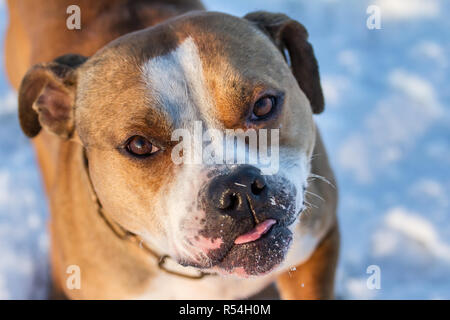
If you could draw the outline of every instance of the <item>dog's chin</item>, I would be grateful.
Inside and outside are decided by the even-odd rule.
[[[292,232],[285,226],[274,225],[268,232],[255,241],[241,244],[231,244],[218,260],[215,255],[215,259],[210,261],[210,263],[207,267],[197,263],[189,263],[185,260],[182,264],[185,266],[193,266],[207,272],[216,273],[220,275],[229,275],[244,278],[255,276],[262,276],[267,274],[274,270],[283,262],[292,241]]]
[[[257,240],[252,242],[241,244],[235,244],[226,255],[214,268],[218,273],[233,275],[240,277],[261,276],[269,273],[283,262],[292,240],[292,232],[286,227],[278,226],[274,226],[269,232]]]

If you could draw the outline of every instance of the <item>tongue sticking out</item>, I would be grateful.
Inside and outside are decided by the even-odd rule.
[[[269,231],[272,225],[276,224],[276,220],[272,219],[268,219],[258,224],[250,231],[242,235],[237,238],[236,239],[234,243],[237,244],[242,244],[254,241],[260,238],[261,236]]]

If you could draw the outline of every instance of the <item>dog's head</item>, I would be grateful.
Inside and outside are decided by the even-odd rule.
[[[19,113],[22,129],[32,138],[43,128],[65,139],[77,140],[85,147],[93,184],[105,211],[124,228],[139,235],[160,252],[170,255],[182,264],[241,276],[260,275],[270,272],[283,261],[292,239],[291,230],[304,206],[304,196],[315,135],[312,114],[321,112],[324,104],[316,61],[304,26],[284,15],[261,12],[249,14],[242,19],[219,13],[198,12],[181,16],[151,28],[121,37],[88,59],[75,55],[64,56],[51,63],[36,66],[29,71],[22,83],[19,94]],[[269,163],[270,170],[261,161],[264,143],[268,143],[271,158],[278,157],[276,167]],[[249,164],[235,161],[239,156],[227,154],[230,148],[234,151],[243,151],[245,161],[255,154],[258,161]],[[244,143],[226,143],[229,132],[248,136]],[[184,147],[195,145],[193,153]],[[228,161],[217,161],[221,156]],[[203,153],[197,153],[199,145]]]

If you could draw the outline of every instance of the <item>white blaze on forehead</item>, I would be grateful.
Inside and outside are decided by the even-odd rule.
[[[187,125],[194,120],[199,120],[200,116],[207,123],[212,124],[213,121],[211,115],[214,103],[205,81],[202,63],[197,46],[192,38],[188,37],[174,50],[165,55],[156,57],[151,59],[142,66],[143,71],[144,81],[148,86],[150,93],[156,101],[162,112],[168,115],[176,128]]]

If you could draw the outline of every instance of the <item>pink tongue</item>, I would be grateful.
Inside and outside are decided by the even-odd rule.
[[[258,239],[264,234],[269,231],[272,225],[276,224],[276,220],[272,219],[267,219],[261,223],[257,224],[254,229],[253,229],[249,232],[240,236],[236,239],[234,243],[237,244],[241,244],[250,242],[254,241]]]

